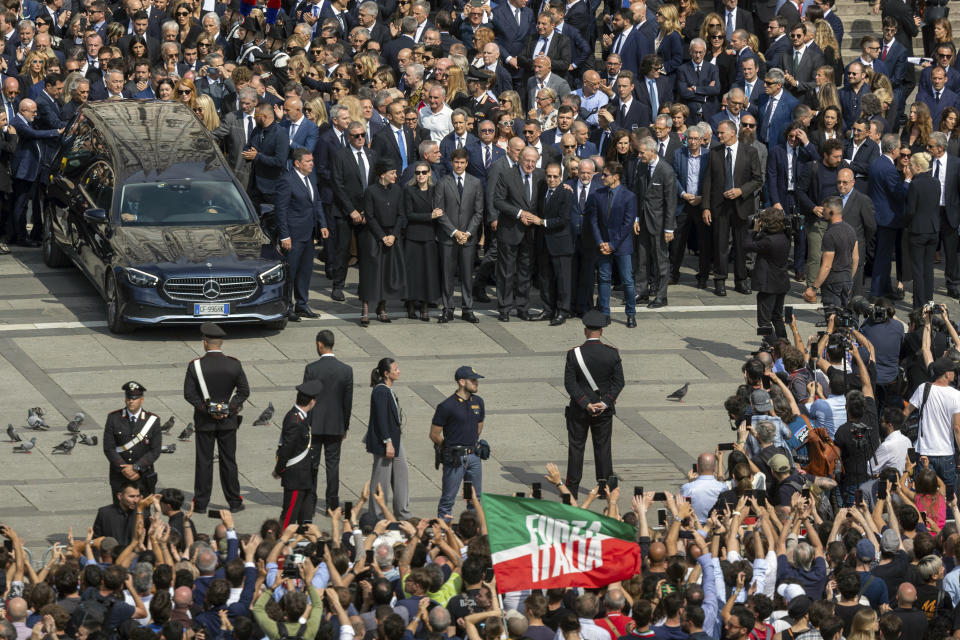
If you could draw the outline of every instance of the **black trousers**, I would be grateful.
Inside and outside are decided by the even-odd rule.
[[[155,493],[158,478],[157,473],[153,472],[148,476],[141,475],[138,481],[141,497],[146,497]],[[121,485],[126,481],[126,477],[118,470],[111,467],[109,473],[109,480],[111,488],[111,497],[116,504],[116,495],[119,493]]]
[[[783,310],[785,294],[781,293],[771,293],[757,292],[757,320],[758,328],[772,328],[777,337],[787,338],[783,317]]]
[[[572,279],[572,256],[552,256],[548,254],[546,247],[542,247],[538,254],[540,266],[539,270],[540,282],[540,294],[545,307],[545,311],[549,317],[553,317],[558,311],[568,316],[571,314]]]
[[[695,227],[697,219],[702,220],[701,208],[692,206],[685,203],[676,218],[676,228],[673,240],[669,243],[670,266],[670,276],[675,279],[679,279],[679,272],[682,265],[690,234]]]
[[[487,224],[484,231],[484,253],[479,265],[475,271],[474,287],[478,289],[482,289],[488,284],[490,280],[495,280],[494,276],[498,257],[496,233]]]
[[[667,295],[670,265],[670,255],[663,231],[650,230],[645,223],[641,221],[639,234],[636,238],[636,245],[634,272],[635,289],[637,294],[641,296],[652,294],[656,299],[665,299]]]
[[[27,232],[26,228],[27,218],[26,212],[27,204],[35,197],[37,181],[13,179],[13,193],[14,199],[13,212],[8,220],[6,232],[8,242],[13,243],[27,241]]]
[[[577,313],[583,313],[594,308],[594,289],[596,281],[596,252],[591,248],[584,247],[582,240],[578,238],[575,251],[571,261],[573,278],[572,283],[572,312]]]
[[[459,279],[461,287],[462,301],[462,311],[472,311],[473,303],[473,273],[477,246],[474,241],[462,246],[454,241],[452,244],[440,243],[441,267],[441,283],[442,301],[444,310],[452,311],[455,307],[454,298],[455,287]]]
[[[312,523],[316,500],[316,494],[314,488],[309,488],[294,489],[284,488],[280,520],[284,529],[291,523],[303,524]]]
[[[329,236],[326,241],[326,269],[332,282],[333,289],[342,289],[344,285],[348,268],[350,243],[352,231],[348,218],[339,214],[332,216],[332,223],[329,227]]]
[[[205,431],[196,431],[194,498],[195,510],[206,510],[211,498],[213,475],[213,458],[215,444],[219,458],[219,476],[225,498],[230,508],[239,506],[242,502],[236,458],[237,429]]]
[[[958,229],[951,226],[947,217],[945,207],[941,207],[940,212],[940,239],[942,242],[945,264],[944,269],[947,291],[952,291],[957,290],[960,285],[960,260],[958,260],[958,247],[960,247],[960,236],[958,236]]]
[[[525,311],[528,304],[529,291],[531,285],[534,243],[526,232],[523,238],[519,244],[511,245],[504,242],[498,242],[498,257],[496,265],[497,295],[498,307],[501,312],[508,312],[515,306],[518,313]]]
[[[910,252],[913,280],[913,307],[918,308],[933,300],[934,280],[934,256],[938,242],[938,235],[933,233],[926,234],[910,234]],[[956,245],[956,236],[954,236],[954,245]]]
[[[312,437],[311,452],[313,464],[313,486],[317,487],[317,480],[322,455],[326,478],[325,497],[328,510],[339,503],[339,467],[343,435],[326,435],[314,434]],[[317,491],[314,491],[312,504],[309,508],[311,513],[316,509]]]
[[[585,446],[589,434],[592,438],[597,480],[606,480],[613,472],[611,446],[612,422],[613,415],[608,411],[598,417],[590,417],[577,406],[568,406],[565,411],[568,436],[568,455],[566,485],[572,494],[576,497],[581,480]]]
[[[733,205],[724,203],[717,211],[712,212],[712,241],[713,277],[717,279],[726,279],[729,273],[731,259],[735,280],[738,284],[747,278],[745,255],[743,244],[746,231],[746,221],[740,219]]]

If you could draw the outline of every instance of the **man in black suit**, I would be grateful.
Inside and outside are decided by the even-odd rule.
[[[680,66],[677,70],[676,86],[679,98],[690,109],[691,113],[688,123],[695,124],[703,120],[709,120],[719,109],[719,97],[721,93],[721,87],[718,68],[713,64],[705,60],[706,44],[703,40],[697,38],[690,42],[689,50],[691,59]]]
[[[837,189],[842,201],[842,214],[843,220],[853,227],[856,233],[859,255],[858,268],[854,274],[852,296],[865,295],[864,278],[863,273],[868,243],[872,243],[877,226],[873,203],[870,197],[854,188],[855,178],[852,169],[846,168],[840,170],[837,176]]]
[[[483,218],[484,196],[481,181],[467,172],[469,154],[464,147],[453,151],[450,157],[452,171],[438,182],[435,192],[434,207],[444,213],[436,220],[439,226],[438,235],[441,257],[441,278],[443,310],[438,322],[447,323],[454,318],[454,293],[458,270],[462,299],[462,319],[475,324],[480,322],[472,309],[473,304],[472,292],[473,272],[478,236]]]
[[[650,107],[635,99],[635,84],[633,74],[629,71],[625,70],[620,72],[616,82],[616,91],[618,99],[615,105],[617,115],[612,127],[614,130],[623,129],[631,131],[637,127],[649,125],[652,121],[652,113]]]
[[[244,510],[240,489],[236,457],[237,431],[242,420],[239,412],[251,392],[240,360],[222,353],[223,338],[227,335],[217,324],[208,322],[201,325],[205,355],[192,361],[187,368],[184,383],[184,398],[194,408],[193,417],[196,433],[195,475],[193,507],[197,513],[207,510],[212,488],[214,445],[219,455],[220,482],[230,510],[235,512]]]
[[[496,268],[499,321],[508,322],[511,309],[515,306],[519,318],[526,320],[542,320],[545,316],[543,312],[533,313],[527,309],[528,297],[531,281],[534,244],[532,221],[540,186],[544,179],[543,170],[536,167],[540,157],[535,148],[528,147],[521,151],[519,169],[506,171],[499,176],[494,192],[494,219],[491,225],[497,233],[498,257]]]
[[[658,156],[669,163],[673,159],[675,152],[683,146],[678,135],[672,129],[673,125],[671,116],[664,114],[660,114],[655,118],[654,127],[656,150]]]
[[[411,16],[407,16],[401,21],[400,28],[401,32],[398,37],[388,42],[384,47],[382,51],[382,55],[390,66],[396,70],[398,69],[397,60],[397,55],[401,49],[407,49],[414,50],[418,43],[412,38],[417,29],[416,19]]]
[[[649,302],[648,308],[660,308],[667,305],[667,294],[670,264],[668,245],[673,239],[676,226],[677,186],[676,176],[669,162],[658,155],[658,143],[652,138],[646,137],[640,140],[640,157],[631,186],[640,204],[638,218],[634,223],[634,231],[637,236],[637,248],[634,280],[637,293],[637,302]],[[654,299],[650,301],[649,293],[652,288]]]
[[[564,188],[560,163],[548,162],[544,168],[545,181],[537,198],[537,214],[530,217],[532,226],[543,228],[537,230],[537,249],[541,297],[544,303],[546,316],[550,318],[550,326],[561,326],[571,314],[574,240],[571,219],[576,204],[572,190]]]
[[[960,259],[958,259],[958,227],[960,227],[960,159],[947,153],[947,138],[943,132],[933,132],[928,139],[927,149],[931,156],[930,175],[940,183],[940,196],[939,200],[940,214],[940,238],[943,244],[945,259],[944,273],[948,295],[955,298],[960,297]]]
[[[781,53],[778,66],[784,71],[785,79],[785,88],[801,102],[807,104],[813,108],[818,106],[815,77],[817,70],[824,65],[824,54],[814,42],[806,42],[806,33],[804,23],[792,25],[788,34],[792,45],[791,49]]]
[[[508,141],[506,152],[491,162],[483,179],[485,198],[485,223],[486,227],[484,255],[480,264],[476,269],[473,292],[473,299],[479,302],[491,302],[486,290],[487,282],[495,276],[499,256],[495,221],[498,217],[494,201],[497,184],[502,173],[509,171],[516,171],[516,167],[520,160],[520,155],[525,147],[524,141],[517,136]]]
[[[868,174],[871,163],[880,156],[880,147],[869,136],[869,123],[864,120],[859,120],[852,125],[852,139],[845,140],[843,157],[855,174],[856,182],[856,188],[864,194],[868,193]]]
[[[219,141],[227,160],[229,166],[239,181],[242,187],[247,188],[249,180],[252,163],[243,156],[243,152],[251,142],[256,127],[255,114],[257,99],[256,91],[250,87],[244,87],[239,92],[240,109],[229,113],[222,118],[219,126],[211,133]]]
[[[555,19],[553,14],[549,12],[544,12],[537,17],[536,28],[537,34],[532,36],[528,39],[523,52],[516,59],[517,65],[528,72],[529,76],[533,71],[533,61],[540,56],[547,56],[550,60],[552,72],[562,78],[566,78],[572,59],[572,51],[569,38],[555,31]]]
[[[409,127],[405,127],[404,118],[405,104],[401,99],[391,103],[387,108],[387,117],[388,125],[380,129],[373,138],[371,150],[376,158],[383,159],[389,159],[399,170],[398,175],[403,175],[407,167],[415,163],[417,159],[417,152],[413,134]]]
[[[335,358],[333,351],[335,338],[333,332],[325,329],[316,334],[316,347],[319,359],[305,366],[303,381],[319,380],[323,387],[311,416],[313,475],[315,488],[322,452],[324,461],[326,482],[324,512],[339,506],[339,466],[342,441],[347,437],[352,409],[353,395],[353,368]]]
[[[363,194],[370,182],[374,180],[373,171],[374,156],[365,146],[365,126],[359,122],[354,122],[349,125],[347,136],[350,145],[337,151],[333,158],[332,169],[334,217],[331,276],[333,291],[339,295],[333,298],[343,300],[342,293],[347,273],[351,233],[350,224],[360,224],[363,218]]]
[[[270,105],[261,103],[255,110],[255,121],[257,126],[246,148],[241,152],[241,156],[252,163],[252,168],[248,190],[251,199],[258,207],[264,203],[273,204],[278,182],[285,168],[289,152],[289,138],[285,129],[276,122],[274,108]]]
[[[711,251],[716,296],[726,296],[725,280],[728,274],[731,248],[733,252],[735,291],[747,295],[751,292],[748,284],[743,243],[748,217],[756,213],[755,192],[762,187],[763,177],[757,152],[753,147],[739,144],[736,128],[731,121],[723,121],[718,125],[717,134],[722,146],[711,152],[704,188],[704,200],[703,221],[710,228],[712,237],[701,249]],[[733,241],[729,240],[732,231]]]
[[[313,176],[313,158],[311,152],[304,148],[296,148],[292,156],[293,167],[283,175],[278,184],[275,212],[278,223],[278,235],[281,249],[284,253],[289,272],[289,279],[293,284],[294,306],[289,310],[288,317],[292,322],[299,322],[302,316],[313,318],[320,316],[307,305],[313,268],[313,230],[319,226],[322,238],[326,239],[329,235],[323,208]]]

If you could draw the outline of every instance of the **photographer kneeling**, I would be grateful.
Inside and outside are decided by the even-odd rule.
[[[756,219],[753,233],[744,242],[744,251],[756,252],[756,259],[751,278],[752,285],[757,291],[757,312],[758,334],[767,335],[774,332],[778,338],[787,338],[783,317],[783,310],[785,295],[789,290],[790,284],[787,264],[791,245],[790,238],[785,228],[783,211],[775,208],[769,208],[762,211]]]

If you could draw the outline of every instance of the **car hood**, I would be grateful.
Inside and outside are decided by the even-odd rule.
[[[244,261],[253,260],[258,262],[265,259],[264,249],[270,240],[257,224],[243,224],[218,227],[179,227],[171,226],[145,227],[123,226],[115,227],[110,242],[119,262],[126,266],[153,264],[187,266],[198,263],[233,264],[239,266]]]

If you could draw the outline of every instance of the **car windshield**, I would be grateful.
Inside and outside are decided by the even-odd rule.
[[[149,183],[129,183],[124,185],[121,192],[119,222],[124,226],[197,226],[248,223],[253,221],[243,198],[233,183],[224,181],[199,181],[184,179]]]

